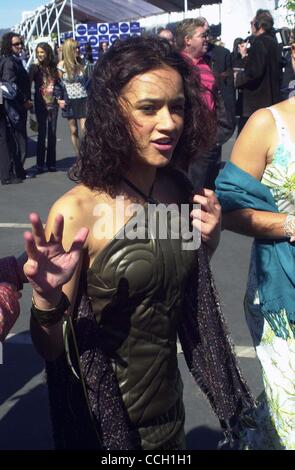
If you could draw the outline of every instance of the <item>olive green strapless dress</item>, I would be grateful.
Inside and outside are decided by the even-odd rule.
[[[172,239],[171,234],[171,215],[167,216],[167,236],[165,240],[147,233],[147,216],[148,208],[146,204],[142,210],[140,221],[131,219],[117,235],[95,259],[87,274],[87,291],[99,329],[100,346],[110,357],[123,399],[131,421],[138,429],[143,449],[175,449],[184,447],[184,410],[182,400],[182,383],[177,362],[177,324],[181,319],[183,296],[190,278],[190,272],[195,264],[195,251],[184,250],[182,237]],[[129,239],[134,229],[147,237],[140,239]],[[173,220],[177,219],[177,213],[174,213]],[[159,223],[161,216],[157,218]]]

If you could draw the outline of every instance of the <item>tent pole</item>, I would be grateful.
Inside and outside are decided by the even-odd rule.
[[[74,18],[73,6],[73,2],[74,1],[70,0],[71,16],[72,26],[73,40],[75,37],[75,33]]]
[[[58,40],[57,38],[58,42],[58,46],[59,48],[61,44],[60,37],[60,28],[59,19],[58,19],[57,24],[57,32]],[[58,18],[58,12],[57,7],[55,9],[56,18]]]

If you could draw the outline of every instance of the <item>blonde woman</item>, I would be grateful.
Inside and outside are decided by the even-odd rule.
[[[73,39],[67,39],[62,46],[63,60],[58,63],[58,72],[64,86],[64,100],[59,100],[59,104],[62,109],[62,116],[68,119],[72,142],[77,155],[79,151],[79,141],[78,120],[80,124],[81,131],[84,132],[85,121],[86,117],[86,104],[87,96],[86,83],[87,79],[85,67],[81,62],[79,44]]]

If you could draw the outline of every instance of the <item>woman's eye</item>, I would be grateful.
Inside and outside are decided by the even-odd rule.
[[[184,112],[184,105],[180,104],[181,105],[177,105],[173,106],[172,111],[172,112],[180,114],[183,114]]]
[[[141,106],[141,110],[146,113],[150,113],[155,111],[156,109],[157,108],[153,105],[146,105],[142,107]]]

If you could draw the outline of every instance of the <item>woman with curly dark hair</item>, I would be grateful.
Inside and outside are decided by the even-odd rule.
[[[185,168],[200,150],[210,145],[215,126],[203,103],[199,87],[186,62],[167,42],[157,38],[138,37],[117,42],[103,55],[94,71],[84,137],[79,160],[71,175],[80,183],[59,199],[50,210],[45,235],[51,240],[55,238],[54,219],[56,214],[63,213],[65,225],[63,245],[67,250],[73,233],[80,227],[89,228],[90,232],[76,273],[63,290],[56,288],[46,295],[34,290],[31,328],[34,344],[46,361],[50,403],[56,449],[181,449],[185,447],[182,383],[177,364],[176,338],[178,333],[190,368],[196,380],[208,396],[223,425],[235,422],[236,414],[251,398],[240,376],[225,333],[209,270],[207,253],[215,250],[219,239],[220,209],[215,194],[207,189],[192,197],[190,186],[184,174],[176,169],[177,165]],[[192,200],[201,206],[191,213],[193,228],[200,230],[207,247],[200,246],[194,237],[195,231],[182,230],[182,224],[189,226],[190,211],[185,214],[179,210],[187,208]],[[44,250],[44,240],[35,239],[40,250]]]
[[[19,34],[12,32],[8,32],[2,36],[1,48],[0,81],[9,83],[16,87],[17,95],[13,105],[15,111],[14,113],[17,117],[12,121],[7,113],[9,128],[6,133],[8,137],[9,149],[13,164],[13,170],[6,168],[6,177],[2,179],[2,184],[20,183],[24,179],[31,176],[25,172],[23,166],[27,153],[27,131],[26,127],[27,117],[27,110],[32,107],[29,77],[23,65],[20,55],[23,48],[23,40]],[[3,138],[1,136],[1,143]]]

